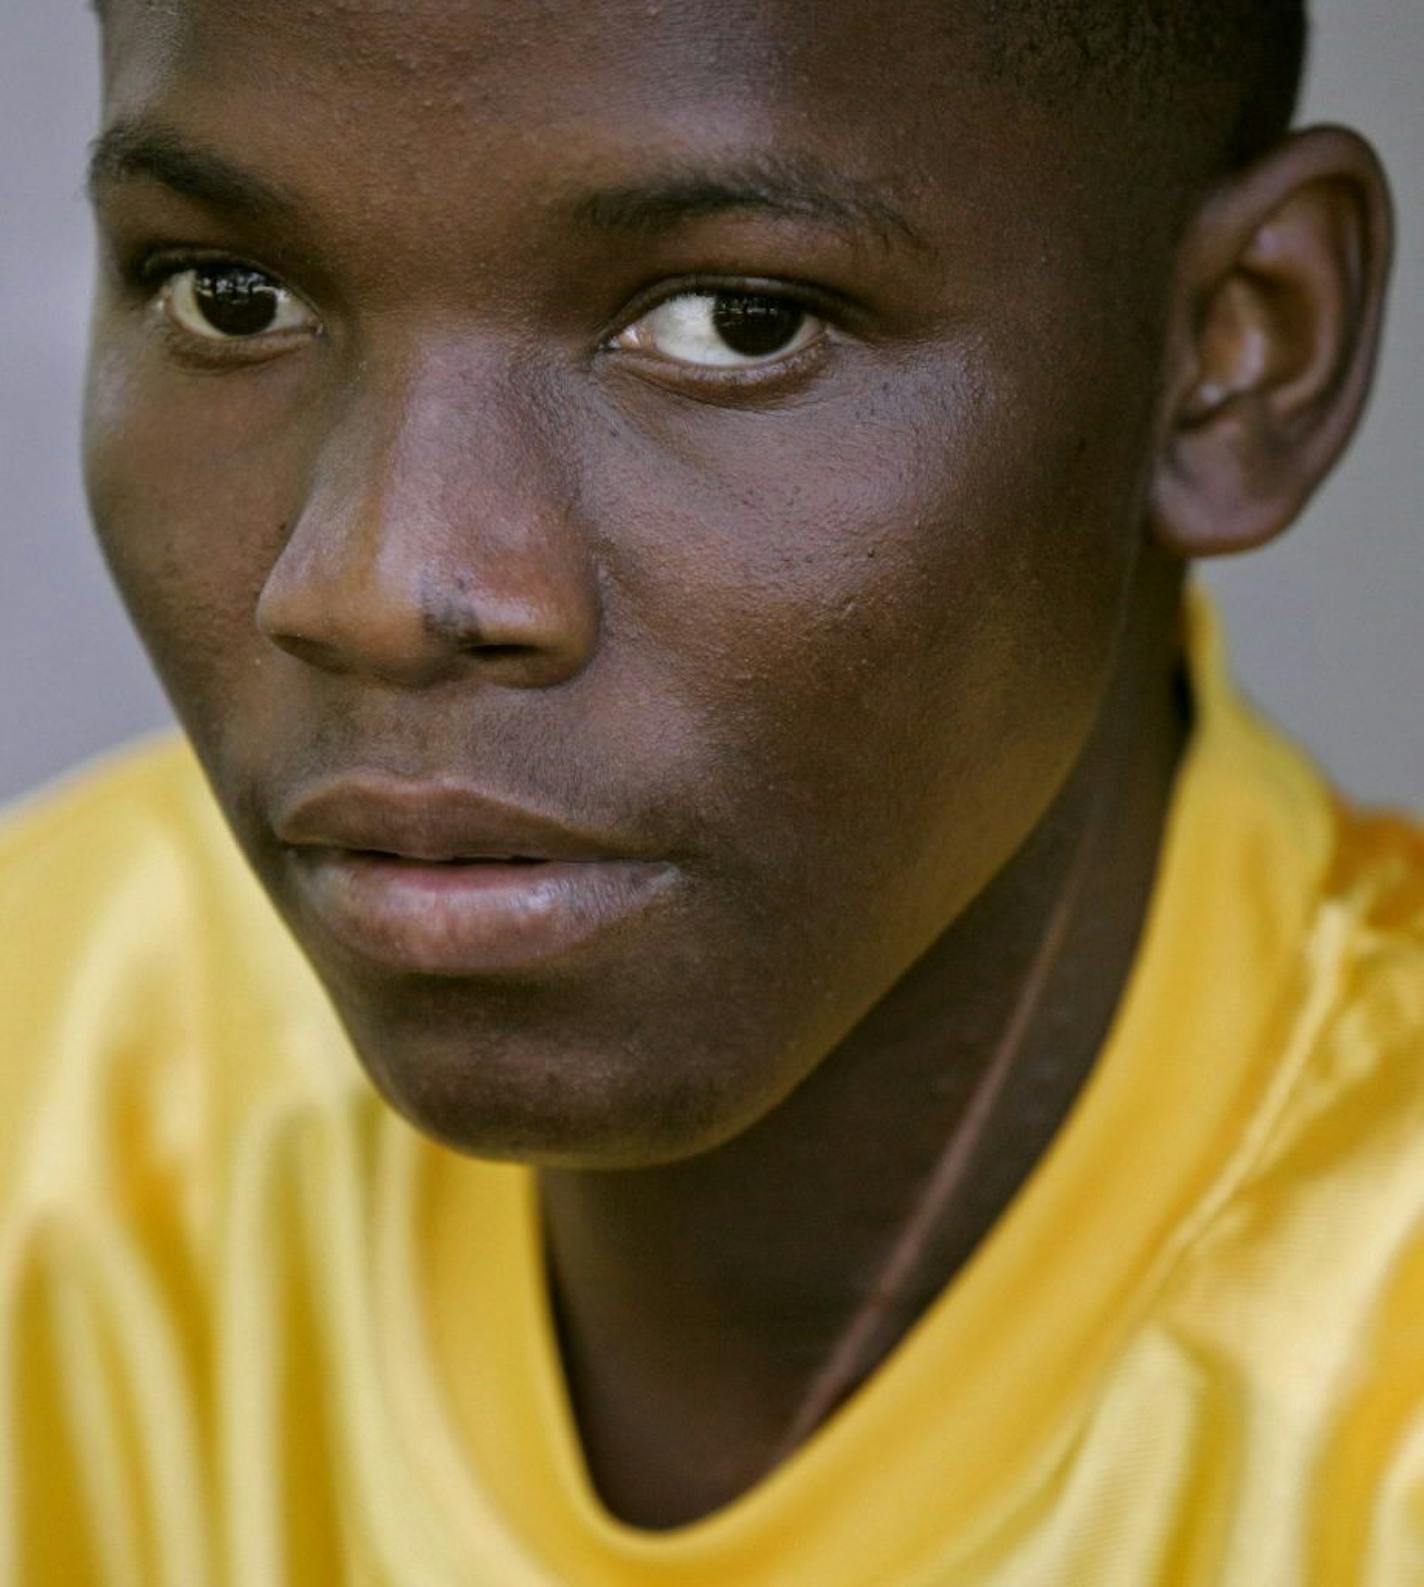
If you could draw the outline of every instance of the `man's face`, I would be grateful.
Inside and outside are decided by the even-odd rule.
[[[1139,239],[1109,154],[980,69],[967,6],[840,0],[182,0],[120,0],[107,28],[107,147],[97,191],[104,240],[87,413],[87,474],[96,523],[125,596],[244,850],[326,984],[376,1085],[419,1127],[463,1150],[571,1163],[651,1163],[707,1148],[757,1120],[819,1064],[1001,869],[1050,803],[1082,748],[1112,668],[1112,632],[1132,584],[1151,437],[1167,247]]]

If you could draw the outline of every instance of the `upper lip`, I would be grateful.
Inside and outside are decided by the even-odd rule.
[[[609,860],[634,857],[624,848],[547,816],[508,804],[474,789],[443,782],[417,782],[370,777],[327,782],[290,800],[273,825],[277,837],[287,845],[335,848],[380,853],[431,864],[457,860],[519,858],[576,861]]]

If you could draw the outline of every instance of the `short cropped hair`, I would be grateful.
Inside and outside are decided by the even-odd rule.
[[[978,0],[985,18],[990,59],[996,73],[1023,79],[1029,87],[1048,85],[1059,99],[1095,86],[1106,89],[1125,114],[1130,106],[1145,110],[1202,172],[1222,174],[1247,164],[1284,136],[1294,118],[1305,67],[1309,34],[1307,0]]]

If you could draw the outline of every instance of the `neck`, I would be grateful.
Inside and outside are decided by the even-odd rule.
[[[1050,1143],[1100,1050],[1135,955],[1186,728],[1177,677],[1176,577],[1163,576],[1160,590],[1136,602],[1121,642],[1114,684],[1092,740],[1065,787],[1020,853],[801,1087],[759,1124],[723,1147],[682,1164],[625,1172],[547,1171],[540,1177],[551,1266],[569,1385],[592,1477],[612,1512],[650,1529],[686,1523],[728,1503],[785,1458],[870,1376],[966,1261]]]

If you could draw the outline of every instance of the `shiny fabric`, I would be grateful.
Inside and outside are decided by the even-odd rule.
[[[1199,724],[1179,784],[1145,943],[1106,1049],[1060,1137],[972,1262],[873,1380],[791,1461],[719,1515],[669,1534],[639,1534],[603,1512],[579,1461],[542,1285],[533,1176],[463,1158],[427,1142],[376,1098],[311,976],[236,855],[186,750],[174,741],[144,747],[26,805],[0,833],[0,1587],[556,1587],[1398,1587],[1424,1583],[1424,840],[1401,819],[1354,815],[1228,689],[1209,616],[1195,604],[1191,645]]]

